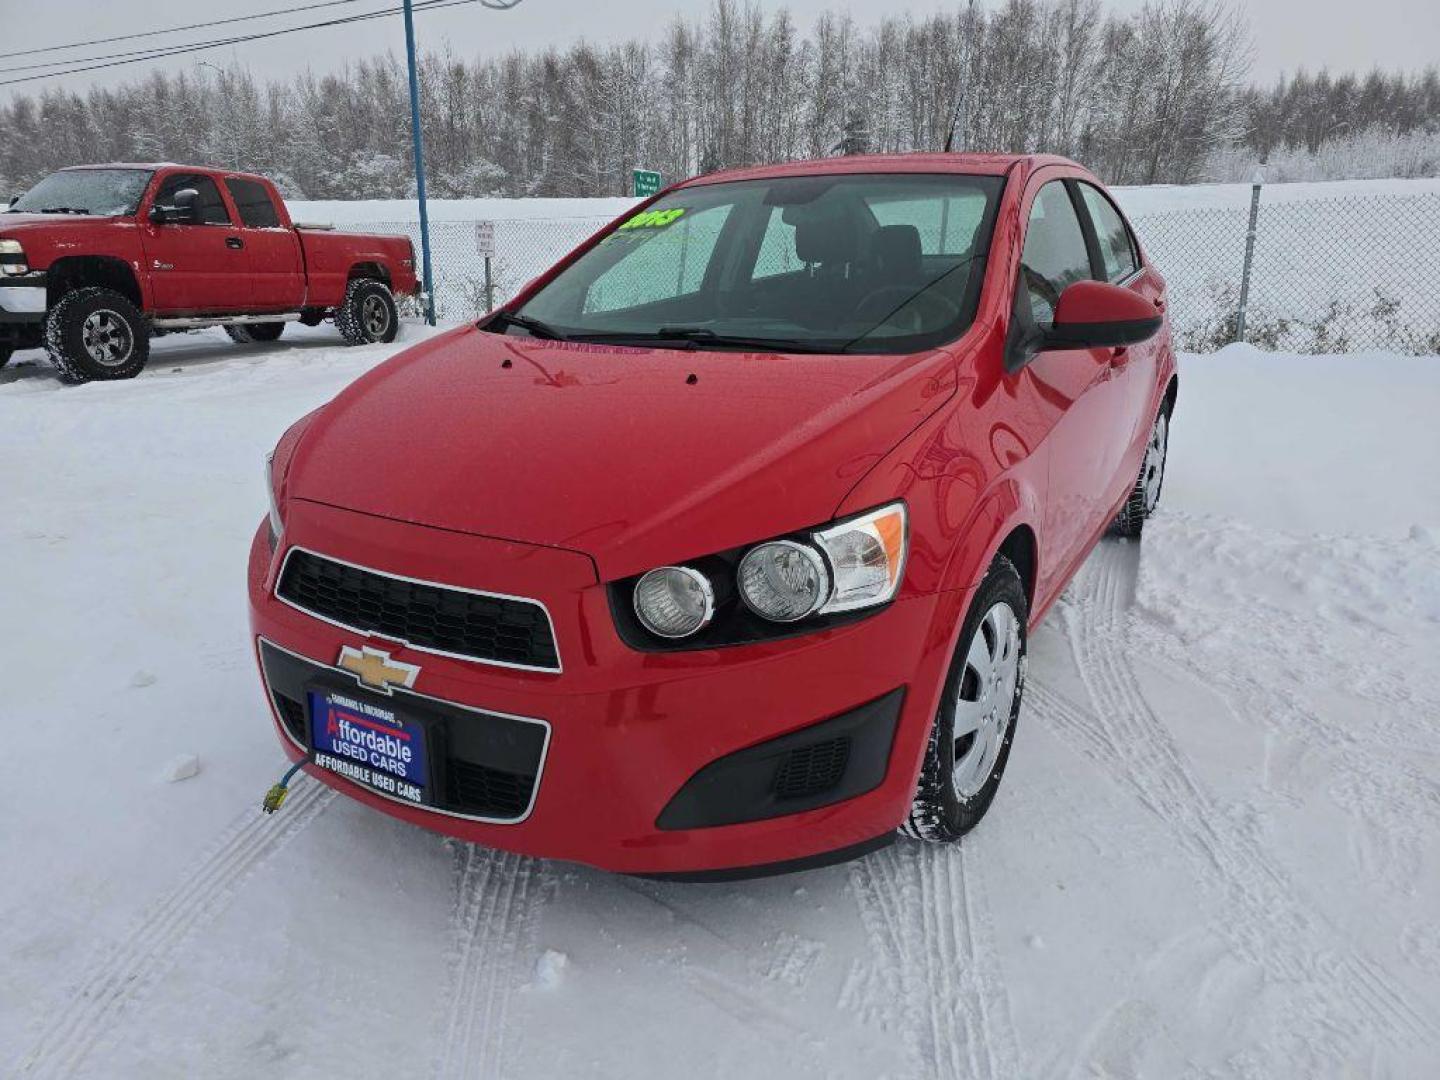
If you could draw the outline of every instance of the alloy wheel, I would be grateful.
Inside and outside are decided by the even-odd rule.
[[[81,327],[82,344],[90,358],[101,366],[109,368],[122,366],[130,358],[134,345],[133,333],[128,323],[113,310],[101,309],[88,314]]]
[[[361,322],[367,337],[373,341],[380,341],[389,329],[391,316],[389,309],[383,298],[377,295],[371,295],[364,300],[361,312]]]

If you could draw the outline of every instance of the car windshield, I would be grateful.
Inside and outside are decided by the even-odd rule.
[[[152,174],[150,170],[132,169],[73,169],[53,173],[27,191],[8,210],[13,213],[76,213],[100,216],[120,216],[134,214]]]
[[[687,348],[740,348],[817,352],[905,352],[935,345],[961,334],[973,320],[1003,178],[954,174],[840,174],[697,185],[671,193],[622,222],[513,314],[490,323],[492,329],[577,340],[667,344]]]

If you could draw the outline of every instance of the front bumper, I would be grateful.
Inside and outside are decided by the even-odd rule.
[[[43,321],[46,312],[47,294],[45,274],[33,273],[20,277],[0,276],[0,323],[37,323]]]
[[[427,529],[314,504],[291,502],[282,550],[272,555],[264,522],[252,542],[248,579],[253,638],[325,667],[333,666],[342,646],[382,645],[394,659],[421,667],[413,688],[418,694],[489,714],[536,719],[547,725],[548,739],[532,802],[514,823],[498,823],[400,803],[312,764],[305,767],[321,781],[400,819],[487,846],[629,873],[682,875],[776,865],[801,865],[831,852],[862,849],[894,831],[907,812],[951,647],[948,633],[934,633],[939,596],[908,597],[855,624],[780,641],[696,652],[640,653],[625,646],[616,635],[605,590],[583,554]],[[551,611],[563,674],[501,668],[374,640],[303,613],[274,598],[275,579],[287,544],[299,545],[382,572],[538,599]],[[786,749],[832,738],[839,731],[852,737],[844,782],[823,797],[777,803],[768,781]],[[296,762],[308,757],[272,705],[272,716],[285,751]]]

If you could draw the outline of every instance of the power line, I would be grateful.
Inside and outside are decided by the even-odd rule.
[[[148,50],[134,50],[144,55],[114,54],[109,58],[103,56],[82,58],[71,61],[55,61],[52,66],[65,69],[0,81],[0,87],[147,62],[254,41],[264,40],[302,31],[346,25],[399,14],[404,10],[401,5],[366,13],[270,31]],[[412,7],[417,12],[426,11],[478,3],[489,9],[503,11],[515,7],[521,0],[421,0]],[[81,63],[86,66],[67,66]],[[93,60],[107,62],[89,63]]]
[[[210,28],[266,18],[358,3],[362,0],[326,0],[321,3],[315,3],[218,20],[71,43],[59,45],[0,53],[0,59],[44,54],[97,45],[109,44],[145,38]]]

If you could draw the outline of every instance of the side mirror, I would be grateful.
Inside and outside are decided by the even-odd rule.
[[[1164,320],[1154,304],[1129,289],[1100,281],[1082,280],[1071,284],[1060,295],[1050,328],[1037,326],[1026,312],[1013,317],[1005,351],[1005,370],[1011,374],[1023,367],[1038,353],[1049,350],[1099,348],[1117,348],[1145,341],[1158,332]]]
[[[196,218],[196,206],[200,193],[194,189],[186,188],[176,192],[173,197],[173,204],[168,206],[155,205],[151,207],[150,217],[155,224],[193,224]]]
[[[1122,347],[1146,341],[1159,331],[1163,321],[1160,313],[1151,302],[1129,289],[1103,282],[1086,280],[1073,283],[1063,291],[1056,308],[1053,326],[1045,335],[1041,349]]]

